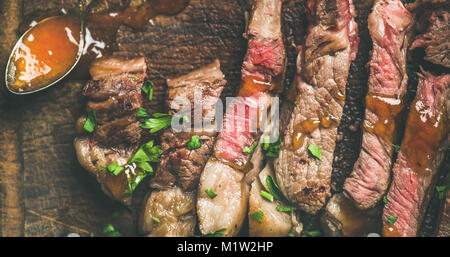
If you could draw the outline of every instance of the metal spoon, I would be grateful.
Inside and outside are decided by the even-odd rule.
[[[15,65],[12,65],[14,59],[19,47],[22,43],[23,39],[28,32],[32,30],[35,26],[28,29],[19,39],[15,45],[8,60],[5,73],[5,84],[8,91],[14,94],[18,95],[22,95],[34,93],[45,89],[57,83],[69,74],[77,64],[81,58],[83,51],[85,42],[84,35],[84,14],[87,8],[93,0],[79,0],[78,5],[78,15],[80,19],[80,38],[78,48],[77,56],[73,64],[65,73],[60,76],[55,78],[49,83],[33,90],[20,92],[16,91],[11,88],[11,84],[16,81],[15,74]],[[54,16],[52,17],[46,18],[40,21],[38,24],[44,21],[58,16]]]

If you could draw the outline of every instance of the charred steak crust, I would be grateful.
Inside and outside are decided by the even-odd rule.
[[[161,148],[163,152],[161,156],[161,161],[158,167],[155,175],[150,182],[151,187],[161,189],[179,186],[183,191],[192,192],[197,189],[201,172],[210,156],[216,137],[216,133],[214,128],[204,128],[199,132],[195,131],[189,132],[176,132],[172,129],[165,130],[161,136]],[[180,111],[180,106],[173,104],[173,100],[178,97],[182,97],[186,98],[191,106],[191,113],[193,114],[195,105],[202,107],[201,111],[203,121],[207,120],[212,123],[214,122],[217,101],[218,101],[226,83],[224,76],[220,69],[220,62],[217,60],[210,64],[181,77],[167,80],[168,88],[166,103],[170,109],[169,114],[174,114]],[[201,143],[200,147],[192,150],[188,148],[188,143],[194,135],[198,136]],[[190,121],[196,122],[192,116]]]
[[[343,187],[345,194],[350,198],[362,209],[367,209],[376,205],[386,191],[389,183],[393,152],[393,145],[398,127],[398,121],[404,110],[403,97],[406,92],[407,81],[406,64],[406,54],[413,23],[413,16],[402,4],[400,0],[376,0],[368,20],[369,31],[373,42],[373,47],[368,65],[370,72],[368,84],[368,93],[366,97],[366,108],[361,151],[350,175],[346,180]]]
[[[399,154],[393,169],[393,180],[387,196],[387,203],[384,207],[383,214],[383,236],[416,236],[436,184],[438,169],[444,158],[446,151],[450,144],[448,112],[450,108],[450,75],[435,76],[426,72],[420,77],[416,98],[412,104]],[[395,222],[389,222],[392,216],[397,218]]]
[[[359,39],[357,35],[357,26],[353,18],[354,14],[354,8],[351,1],[343,0],[330,1],[320,0],[315,1],[309,0],[308,5],[310,13],[310,24],[305,44],[300,48],[297,64],[297,73],[294,86],[297,92],[292,113],[283,134],[284,136],[279,156],[275,161],[276,176],[281,189],[288,199],[302,210],[311,213],[316,213],[325,204],[326,198],[330,196],[330,189],[333,155],[337,131],[337,126],[341,117],[345,100],[345,87],[351,61],[355,58]],[[323,120],[327,120],[323,124],[310,131],[298,131],[299,124]],[[315,158],[307,151],[310,144],[321,147],[322,151],[321,160]]]
[[[425,48],[425,54],[424,59],[435,64],[441,65],[447,68],[450,68],[450,13],[449,15],[450,6],[447,2],[446,8],[443,7],[426,12],[427,13],[431,12],[428,18],[428,25],[426,29],[422,33],[416,37],[414,41],[411,45],[410,49],[421,48]]]

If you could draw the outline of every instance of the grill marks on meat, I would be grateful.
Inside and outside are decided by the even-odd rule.
[[[249,163],[252,154],[242,152],[245,146],[251,147],[259,139],[261,132],[257,130],[253,131],[249,128],[257,122],[257,116],[250,113],[256,114],[258,110],[269,108],[271,96],[277,93],[283,88],[284,74],[286,63],[285,51],[281,31],[281,12],[282,0],[253,0],[252,5],[252,14],[247,33],[249,39],[247,52],[241,69],[242,77],[242,83],[238,94],[239,98],[234,99],[232,103],[227,106],[227,110],[223,121],[223,129],[220,133],[214,147],[214,157],[210,158],[201,175],[197,204],[197,210],[200,232],[204,234],[213,233],[218,230],[225,228],[224,236],[235,236],[239,231],[247,214],[249,188],[242,171],[246,171],[253,166]],[[205,193],[205,189],[211,189],[218,195],[212,199]]]
[[[296,89],[297,96],[295,97],[293,110],[285,130],[279,157],[275,162],[276,177],[282,191],[290,201],[306,212],[315,213],[323,206],[330,193],[330,187],[333,156],[337,131],[337,126],[341,117],[345,100],[345,87],[351,61],[356,57],[356,52],[359,39],[357,35],[357,25],[353,19],[354,13],[352,2],[345,0],[337,1],[308,1],[308,6],[311,14],[307,37],[304,45],[299,47],[299,54],[297,62],[297,72],[293,87]],[[318,145],[322,150],[322,159],[318,160],[310,155],[307,149],[309,144]]]
[[[201,107],[201,116],[203,120],[196,120],[191,116],[193,132],[176,132],[172,129],[164,131],[161,137],[161,147],[163,151],[161,158],[161,162],[151,183],[152,187],[161,189],[172,187],[178,185],[185,191],[191,192],[197,190],[200,175],[211,153],[216,138],[216,134],[214,124],[214,118],[216,110],[216,104],[220,97],[226,83],[223,73],[220,70],[220,62],[217,60],[211,64],[199,69],[179,78],[167,81],[168,87],[167,105],[171,107],[169,113],[172,115],[183,110],[180,104],[176,104],[177,99],[184,98],[186,104],[190,104],[189,112],[194,113],[195,111],[194,106]],[[187,144],[195,134],[199,137],[202,144],[198,149],[189,150]],[[198,123],[211,124],[211,127],[205,127],[199,132],[195,127]]]
[[[417,236],[417,232],[420,226],[436,183],[438,169],[444,158],[446,150],[450,144],[448,114],[450,110],[450,75],[443,75],[436,77],[426,72],[420,77],[416,98],[411,105],[405,132],[398,157],[393,169],[393,180],[387,196],[388,203],[384,206],[383,217],[383,235],[388,236]],[[393,225],[387,220],[392,216],[398,217]]]
[[[370,34],[373,42],[373,48],[368,66],[370,71],[368,86],[368,93],[366,97],[366,109],[361,150],[360,155],[355,164],[352,172],[344,184],[345,193],[362,209],[372,208],[381,198],[388,187],[392,162],[393,147],[396,137],[397,124],[404,109],[402,99],[406,91],[407,82],[406,65],[406,54],[414,17],[405,9],[400,0],[376,0],[368,21]]]
[[[77,137],[74,142],[78,160],[83,167],[96,177],[104,192],[111,197],[126,204],[130,204],[130,197],[124,193],[127,188],[127,179],[124,172],[115,177],[105,171],[99,171],[100,166],[106,167],[115,161],[121,166],[125,165],[137,149],[139,145],[142,131],[136,118],[136,109],[142,105],[141,89],[145,78],[146,65],[144,58],[140,58],[129,60],[111,58],[99,60],[93,63],[90,71],[94,80],[88,81],[82,92],[89,100],[87,108],[88,112],[95,111],[97,123],[92,136]],[[112,66],[117,68],[111,70]]]
[[[177,132],[172,128],[164,131],[161,136],[161,148],[163,152],[161,156],[161,161],[154,176],[151,181],[151,187],[156,188],[148,197],[144,213],[141,219],[141,231],[149,236],[190,236],[194,234],[196,222],[195,203],[195,193],[199,184],[200,175],[211,154],[216,137],[215,120],[216,104],[220,97],[226,83],[224,76],[220,69],[220,62],[216,59],[214,62],[188,74],[174,79],[168,79],[167,105],[170,107],[169,114],[173,115],[183,111],[187,106],[191,114],[200,109],[200,114],[195,114],[196,118],[200,115],[203,119],[198,121],[191,115],[191,132]],[[194,135],[198,135],[201,145],[199,149],[188,149],[188,143]],[[195,125],[210,124],[199,131]],[[154,222],[153,217],[159,218],[160,222]]]
[[[429,17],[429,25],[426,29],[424,33],[416,37],[415,41],[411,44],[411,49],[420,48],[425,48],[425,55],[424,59],[430,62],[441,65],[445,67],[450,68],[450,18],[449,9],[440,8],[432,12],[432,13]]]

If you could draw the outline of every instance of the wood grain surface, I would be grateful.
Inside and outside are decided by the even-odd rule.
[[[75,6],[77,0],[1,0],[0,5],[0,66],[1,70],[0,115],[0,236],[64,236],[75,231],[82,236],[103,236],[102,230],[105,225],[111,223],[125,236],[138,236],[136,218],[148,189],[143,185],[139,187],[131,207],[127,208],[111,200],[102,193],[96,182],[78,165],[72,141],[76,137],[75,120],[84,113],[86,103],[81,94],[81,89],[85,82],[67,79],[49,89],[28,96],[14,97],[5,92],[3,81],[6,62],[12,48],[18,38],[19,30],[26,30],[27,24],[19,25],[37,11],[44,14],[56,13],[62,8],[69,9]],[[222,97],[233,96],[240,82],[240,68],[246,49],[247,42],[243,35],[245,28],[245,12],[249,10],[248,0],[192,0],[188,7],[180,14],[173,16],[160,16],[153,19],[155,25],[150,25],[143,31],[136,31],[124,26],[120,27],[116,39],[120,49],[112,55],[124,57],[145,56],[148,66],[148,77],[158,86],[150,107],[153,111],[162,111],[166,78],[182,75],[218,58],[229,85]],[[373,1],[354,0],[358,14],[357,21],[360,27],[361,44],[357,59],[352,65],[347,90],[347,99],[341,124],[333,166],[333,192],[341,191],[343,181],[350,172],[359,153],[361,136],[361,123],[364,113],[363,100],[366,92],[367,78],[366,64],[371,45],[367,30],[367,17]],[[294,77],[296,53],[293,45],[302,43],[307,23],[302,1],[285,1],[283,9],[283,29],[288,57],[288,66],[285,85],[289,85]],[[89,10],[95,12],[127,7],[130,1],[122,0],[97,0]],[[437,213],[437,206],[429,212]],[[130,4],[139,4],[138,0]]]

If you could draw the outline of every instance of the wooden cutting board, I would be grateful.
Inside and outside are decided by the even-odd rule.
[[[132,206],[127,208],[111,200],[104,195],[95,181],[78,165],[73,146],[75,135],[75,120],[84,113],[85,101],[81,96],[81,89],[85,81],[66,80],[38,94],[22,97],[12,97],[5,93],[3,81],[0,100],[0,236],[64,236],[74,232],[84,236],[103,236],[101,231],[105,225],[111,223],[125,236],[138,236],[136,218],[147,190],[145,183],[139,187]],[[245,12],[249,10],[248,0],[192,0],[188,7],[179,15],[155,17],[153,25],[149,25],[144,31],[136,32],[122,25],[116,37],[120,49],[113,55],[123,57],[145,56],[148,64],[148,76],[158,86],[152,108],[156,111],[162,108],[164,96],[165,78],[181,75],[219,58],[228,83],[224,96],[232,96],[239,84],[241,63],[245,53],[247,41],[243,36],[245,29]],[[333,169],[333,191],[340,191],[345,178],[349,173],[359,153],[361,132],[360,126],[364,113],[363,100],[366,92],[367,74],[365,67],[369,55],[370,41],[367,30],[367,16],[373,1],[354,0],[358,13],[357,21],[360,27],[361,43],[357,60],[352,64],[347,91],[347,100],[339,130],[340,139],[337,144]],[[18,38],[19,23],[33,12],[73,8],[77,0],[2,0],[0,4],[0,58],[1,78],[4,78],[4,68],[12,47]],[[294,77],[296,53],[293,45],[301,43],[304,35],[306,20],[302,1],[292,1],[284,3],[283,14],[283,29],[288,56],[288,69],[285,85],[289,85]],[[128,6],[129,0],[97,0],[91,8],[93,12]]]

